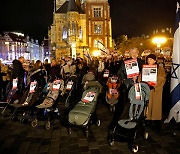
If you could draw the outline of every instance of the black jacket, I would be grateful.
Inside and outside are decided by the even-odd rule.
[[[127,78],[126,68],[125,67],[124,61],[121,61],[121,63],[117,76],[118,74],[119,79],[120,79],[127,89],[131,87],[134,83],[134,81],[130,78],[131,79]],[[139,69],[140,73],[142,71],[142,67],[144,63],[144,61],[138,58],[137,59]],[[129,60],[131,59],[126,59]]]

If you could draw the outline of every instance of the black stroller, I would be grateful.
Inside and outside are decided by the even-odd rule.
[[[38,81],[35,81],[31,82],[24,93],[22,97],[18,102],[15,102],[10,106],[14,107],[14,111],[12,115],[11,116],[11,120],[15,121],[20,120],[20,122],[25,123],[28,119],[31,114],[33,106],[37,101],[39,96],[40,96],[40,91],[39,86],[37,82]]]
[[[75,101],[76,103],[78,98],[77,95],[77,89],[78,91],[77,85],[78,79],[76,75],[72,75],[67,79],[66,83],[64,96],[65,98],[65,107],[67,108],[71,108],[75,106]]]
[[[18,78],[14,79],[13,78],[12,82],[9,82],[8,84],[6,94],[7,92],[7,100],[5,102],[1,102],[1,103],[4,107],[1,108],[3,109],[1,113],[3,114],[1,115],[5,115],[5,112],[8,107],[13,103],[19,101],[20,97],[21,97],[21,93],[18,91],[22,90],[22,86],[21,81],[19,84]]]
[[[120,141],[124,140],[128,142],[129,148],[131,148],[132,152],[136,153],[138,150],[138,146],[134,141],[139,133],[143,133],[142,134],[146,140],[148,138],[148,134],[145,129],[145,120],[146,116],[145,115],[148,103],[150,92],[149,86],[145,83],[142,83],[142,81],[139,85],[141,97],[141,99],[137,99],[137,97],[135,89],[136,86],[132,86],[129,91],[128,96],[130,100],[130,104],[127,103],[127,105],[130,105],[129,110],[129,118],[122,119],[118,121],[118,122],[112,131],[111,133],[109,129],[108,140],[108,141],[110,145],[114,145],[114,142],[115,140]]]

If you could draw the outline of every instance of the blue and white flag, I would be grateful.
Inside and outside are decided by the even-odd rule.
[[[176,19],[175,28],[174,40],[173,47],[173,57],[172,62],[171,77],[171,107],[172,107],[169,113],[169,115],[167,119],[166,118],[165,123],[168,123],[174,118],[177,123],[180,122],[180,10],[179,3],[177,3]]]

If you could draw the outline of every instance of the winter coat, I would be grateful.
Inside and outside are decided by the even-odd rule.
[[[162,97],[163,87],[165,83],[166,79],[166,76],[165,71],[163,67],[159,66],[158,68],[157,77],[157,85],[153,88],[155,89],[151,89],[149,102],[148,107],[147,113],[146,117],[147,115],[147,120],[161,120],[162,118]]]

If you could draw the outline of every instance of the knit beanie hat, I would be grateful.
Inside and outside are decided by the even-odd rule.
[[[150,54],[146,57],[146,61],[149,59],[147,58],[151,58],[155,60],[156,62],[156,55],[152,54]]]

